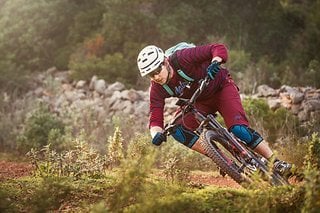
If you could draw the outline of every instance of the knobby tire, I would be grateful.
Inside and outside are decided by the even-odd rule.
[[[238,183],[243,186],[247,186],[248,184],[252,182],[251,178],[241,172],[241,170],[237,164],[233,164],[229,162],[232,161],[237,158],[230,152],[228,153],[235,159],[231,159],[222,151],[221,152],[220,148],[215,144],[220,142],[210,142],[214,139],[211,137],[215,134],[209,134],[214,132],[211,130],[207,130],[202,133],[200,143],[209,158],[211,158],[216,165],[225,173],[227,174],[234,180]],[[279,175],[277,174],[268,174],[266,173],[264,174],[270,177],[269,183],[276,186],[279,185],[288,185],[289,183]],[[224,151],[226,150],[228,149],[224,149]]]
[[[211,140],[210,134],[206,134],[206,133],[210,133],[211,130],[209,130],[203,134],[202,135],[200,142],[201,145],[209,158],[211,158],[214,162],[223,172],[227,174],[234,180],[241,185],[244,185],[251,182],[251,181],[240,172],[237,167],[235,167],[228,162],[228,160],[221,152],[217,146],[210,142]]]

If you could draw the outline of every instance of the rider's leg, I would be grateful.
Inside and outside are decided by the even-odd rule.
[[[200,141],[199,136],[192,131],[187,129],[180,124],[174,128],[171,134],[176,140],[191,149],[205,155],[205,152],[200,144],[199,139]]]
[[[270,148],[266,142],[263,139],[259,133],[245,125],[241,125],[238,124],[231,126],[230,130],[232,133],[244,142],[245,142],[247,146],[248,146],[256,152],[260,154],[264,157],[268,159],[270,159],[273,154],[272,150]]]
[[[228,129],[232,131],[235,135],[243,141],[256,152],[260,154],[267,159],[270,159],[273,155],[273,153],[266,141],[264,141],[260,134],[255,131],[249,127],[249,123],[246,117],[245,112],[243,108],[238,90],[232,79],[229,79],[228,83],[226,83],[222,89],[217,93],[216,102],[218,110],[224,119],[226,125]],[[281,174],[285,176],[290,172],[291,168],[291,164],[276,159],[274,164],[274,168]]]
[[[276,158],[277,159],[271,159],[273,155],[272,151],[268,145],[262,138],[259,133],[246,126],[242,125],[234,125],[234,126],[229,129],[237,136],[237,137],[243,141],[251,148],[256,152],[263,156],[264,157],[269,160],[274,160],[274,167],[273,165],[274,170],[278,172],[280,174],[285,177],[289,177],[292,173],[291,169],[292,165],[284,161],[282,161]]]
[[[192,113],[188,113],[184,116],[183,120],[178,120],[177,123],[178,124],[175,129],[171,132],[171,135],[179,142],[191,149],[200,153],[201,154],[206,155],[206,153],[202,147],[200,143],[200,140],[198,135],[193,132],[198,128],[199,124]],[[210,112],[211,111],[209,107],[204,105],[198,102],[195,104],[197,109],[203,113],[206,114],[205,112]]]
[[[262,138],[259,133],[249,127],[249,123],[246,117],[246,114],[242,105],[240,95],[237,87],[232,79],[228,79],[228,81],[218,93],[217,93],[215,101],[217,105],[218,110],[224,119],[227,128],[233,132],[235,136],[236,136],[246,143],[246,144],[264,157],[268,159],[273,155],[272,151],[266,142]]]
[[[258,153],[267,159],[271,159],[273,155],[273,152],[269,146],[266,141],[263,140],[263,141],[256,146],[254,150],[254,151]]]

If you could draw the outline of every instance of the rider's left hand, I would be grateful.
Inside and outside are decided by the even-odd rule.
[[[214,60],[208,67],[207,70],[208,76],[213,80],[218,72],[219,72],[221,68],[220,67],[220,63],[218,61]]]

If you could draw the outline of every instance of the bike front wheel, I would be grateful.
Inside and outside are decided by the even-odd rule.
[[[268,168],[255,153],[245,147],[242,148],[248,153],[242,156],[237,149],[237,148],[232,146],[225,138],[217,137],[217,133],[211,130],[207,130],[203,132],[202,137],[200,141],[201,145],[204,149],[208,157],[211,158],[222,171],[227,174],[239,184],[245,186],[249,183],[253,182],[253,177],[255,173],[259,173],[261,177],[272,185],[288,185],[288,182],[282,177],[278,174],[270,171]]]
[[[211,130],[206,130],[201,136],[201,138],[200,143],[206,153],[207,156],[213,160],[213,161],[219,168],[222,172],[227,174],[234,180],[241,185],[244,185],[250,183],[251,181],[247,176],[243,174],[243,170],[242,169],[237,162],[238,162],[238,159],[230,152],[217,142],[213,142],[215,139],[216,134],[215,132]]]

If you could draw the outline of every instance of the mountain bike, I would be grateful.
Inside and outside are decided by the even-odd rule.
[[[275,171],[272,170],[273,163],[264,158],[245,145],[245,143],[236,137],[218,122],[215,115],[211,114],[205,115],[196,109],[194,104],[198,97],[208,85],[211,79],[207,76],[199,81],[199,85],[198,87],[190,99],[179,98],[176,104],[180,109],[178,113],[174,116],[170,122],[165,125],[164,134],[169,136],[177,124],[177,121],[183,119],[186,113],[192,113],[200,125],[194,132],[199,136],[201,145],[205,151],[207,156],[212,159],[215,164],[219,167],[220,173],[224,175],[227,174],[234,180],[241,185],[245,185],[254,181],[256,177],[262,178],[272,185],[289,185],[288,181]]]

